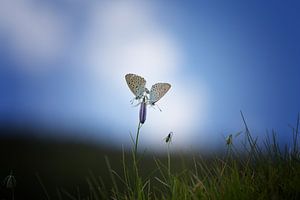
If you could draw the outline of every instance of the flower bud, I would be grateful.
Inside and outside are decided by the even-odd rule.
[[[12,174],[11,172],[11,174],[7,176],[4,180],[4,182],[3,182],[6,188],[11,189],[15,188],[16,186],[16,180],[14,176]]]
[[[140,123],[143,124],[145,122],[146,118],[146,106],[147,106],[145,98],[145,96],[142,102],[141,102],[139,115]]]
[[[228,137],[227,135],[226,142],[226,144],[229,145],[233,144],[232,143],[233,138],[231,137],[233,137],[231,133]]]

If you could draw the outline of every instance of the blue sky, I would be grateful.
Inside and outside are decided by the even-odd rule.
[[[129,132],[134,132],[137,125],[138,107],[132,107],[129,102],[133,97],[126,84],[124,77],[126,73],[136,73],[147,79],[147,88],[157,82],[170,82],[173,88],[158,102],[163,112],[149,108],[147,119],[142,131],[141,144],[150,149],[162,148],[162,140],[170,131],[174,132],[174,146],[180,148],[214,147],[222,142],[222,136],[239,131],[244,128],[238,111],[243,110],[251,129],[257,135],[264,137],[267,129],[277,129],[283,142],[291,132],[288,124],[295,123],[300,107],[299,80],[300,70],[300,5],[295,1],[225,1],[128,1],[44,1],[4,0],[0,8],[0,119],[3,124],[9,121],[16,124],[31,123],[39,126],[89,130],[83,134],[75,133],[66,137],[89,139],[97,141],[128,145],[130,141]]]

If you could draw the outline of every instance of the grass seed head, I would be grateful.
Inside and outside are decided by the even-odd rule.
[[[3,182],[4,186],[8,189],[12,189],[16,187],[16,180],[12,173],[10,175],[6,176]]]

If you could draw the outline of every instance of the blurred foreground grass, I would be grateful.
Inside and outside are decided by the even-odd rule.
[[[299,136],[299,117],[297,123],[292,130],[293,138],[292,145],[280,148],[274,132],[258,145],[257,138],[253,138],[245,122],[245,129],[241,134],[247,139],[241,144],[242,148],[236,148],[233,137],[229,137],[224,143],[228,150],[222,154],[209,155],[193,154],[175,154],[161,155],[139,154],[135,160],[132,152],[126,152],[84,144],[63,142],[47,141],[36,139],[2,138],[0,146],[1,157],[0,176],[2,180],[12,171],[17,181],[17,185],[13,191],[5,187],[3,181],[0,191],[0,199],[116,199],[300,199],[300,159]]]

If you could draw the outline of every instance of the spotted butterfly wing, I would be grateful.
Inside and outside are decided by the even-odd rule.
[[[137,100],[142,98],[144,93],[146,89],[145,88],[146,82],[144,78],[140,76],[133,74],[126,74],[125,77],[127,84],[129,88],[135,96]]]
[[[149,101],[150,104],[153,105],[158,101],[168,92],[171,87],[172,86],[168,83],[157,83],[155,84],[151,87]]]

